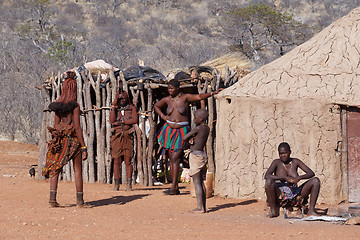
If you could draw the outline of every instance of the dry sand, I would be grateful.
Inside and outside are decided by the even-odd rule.
[[[134,239],[138,238],[149,239],[215,239],[219,238],[230,239],[263,239],[267,238],[276,239],[359,239],[360,231],[360,226],[352,225],[343,225],[326,222],[307,222],[284,219],[283,215],[274,219],[267,218],[263,200],[253,199],[226,199],[214,197],[208,199],[207,204],[209,212],[205,214],[192,214],[187,211],[195,207],[196,202],[195,198],[190,197],[190,188],[188,184],[181,184],[181,196],[168,196],[163,193],[170,185],[151,187],[135,186],[134,191],[130,192],[123,191],[115,192],[109,184],[84,184],[84,195],[85,201],[94,207],[85,209],[80,209],[75,206],[75,187],[73,182],[60,182],[58,193],[58,202],[67,207],[61,208],[52,208],[48,207],[49,182],[32,179],[28,173],[31,164],[37,164],[38,147],[33,145],[7,141],[0,141],[0,239]],[[325,210],[330,206],[318,205],[319,210]]]

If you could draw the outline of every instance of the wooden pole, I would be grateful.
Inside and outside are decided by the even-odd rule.
[[[214,131],[214,100],[213,96],[212,96],[208,98],[208,113],[209,111],[208,125],[210,129],[209,134],[206,145],[207,154],[208,158],[208,171],[214,173],[215,171],[214,153],[213,149],[214,147],[213,143]],[[216,82],[217,80],[215,74],[210,84],[208,87],[207,91],[210,92],[216,87]]]
[[[142,149],[141,138],[142,140],[141,130],[137,124],[134,125],[136,135],[137,157],[137,171],[139,179],[139,183],[142,185],[144,185],[144,177],[142,161]],[[133,98],[133,103],[136,108],[138,104],[138,97],[140,92],[138,89],[135,93],[135,89],[134,87],[130,87],[130,90],[132,94]]]
[[[149,113],[151,113],[149,117],[148,118],[150,126],[150,128],[148,140],[148,149],[147,158],[148,182],[148,186],[152,186],[153,185],[152,176],[152,159],[154,144],[155,127],[155,123],[153,117],[153,116],[152,91],[149,85],[148,85],[147,89],[148,93],[148,102],[147,109]]]
[[[227,87],[228,87],[229,81],[230,83],[230,77],[229,68],[226,64],[225,66],[225,75],[224,86]]]
[[[77,85],[77,101],[79,104],[80,110],[82,111],[85,109],[84,104],[84,100],[82,99],[85,99],[83,87],[83,82],[81,76],[78,71],[75,71],[77,78],[76,77]],[[89,164],[88,159],[84,161],[82,161],[82,175],[84,183],[89,181]],[[87,127],[86,123],[86,119],[85,114],[81,114],[80,116],[81,126],[83,132],[84,142],[87,143],[88,141]]]
[[[111,82],[111,104],[110,102],[111,106],[114,101],[116,96],[116,92],[117,92],[119,88],[118,79],[116,79],[113,71],[110,71],[109,75]],[[113,160],[110,154],[110,170],[112,165],[113,164]],[[110,144],[111,132],[111,127],[110,125],[109,136],[109,144]],[[110,149],[110,145],[109,146]]]
[[[105,110],[103,107],[101,111],[101,130],[100,134],[101,144],[102,149],[101,150],[103,156],[104,172],[104,183],[108,183],[108,177],[107,179],[108,172],[107,174],[108,168],[107,160],[106,135],[106,130],[107,122],[109,122],[109,118],[106,118],[106,112],[109,112],[109,110]],[[102,100],[101,106],[106,106],[106,89],[105,87],[100,89],[101,90],[101,94]],[[100,86],[100,81],[99,84]]]
[[[109,119],[110,115],[110,111],[105,111],[106,125],[105,123],[106,129],[105,134],[106,152],[105,150],[106,170],[106,175],[107,183],[111,183],[111,150],[110,146],[111,142],[111,125]],[[110,84],[106,84],[106,102],[105,106],[110,107],[111,107],[112,101],[112,92],[110,86]],[[110,70],[109,75],[113,74],[113,71],[111,71]]]
[[[105,166],[104,149],[103,140],[101,137],[102,128],[101,125],[101,111],[95,111],[95,120],[96,142],[96,149],[97,171],[97,181],[101,183],[105,183],[106,182],[105,177]],[[101,77],[100,72],[98,72],[97,81],[95,82],[90,73],[89,75],[90,83],[95,91],[95,95],[96,101],[95,103],[97,108],[101,108],[101,100],[100,83],[100,79]]]
[[[89,182],[94,184],[95,180],[95,168],[94,163],[95,165],[94,158],[94,138],[95,134],[94,127],[94,115],[93,111],[88,111],[86,115],[87,119],[87,127],[88,133],[87,131],[88,137],[87,136],[88,141],[86,145],[87,145],[88,153],[88,163],[89,163],[88,167]],[[86,75],[82,74],[83,80],[84,78],[85,88],[85,109],[91,109],[92,107],[91,96],[89,79],[88,79],[87,75],[91,75],[89,71],[86,71]]]
[[[121,169],[120,168],[121,176],[121,183],[124,184],[125,184],[127,180],[126,167],[125,161],[122,161],[121,165],[120,163]],[[128,85],[125,79],[124,75],[122,71],[120,71],[119,74],[119,81],[121,81],[123,90],[124,91],[128,93]],[[120,87],[120,82],[119,85]]]
[[[145,128],[146,130],[145,126],[146,122],[144,116],[142,116],[140,117],[142,136],[142,158],[144,177],[144,185],[147,186],[149,185],[148,180],[148,173],[146,157],[146,150],[147,146]],[[146,110],[145,105],[144,92],[142,91],[140,91],[141,106],[141,110],[144,111]]]
[[[129,91],[127,81],[125,79],[124,75],[122,71],[120,71],[119,74],[120,81],[122,82],[123,90],[127,92]]]

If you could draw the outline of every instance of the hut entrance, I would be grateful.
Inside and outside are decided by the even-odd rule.
[[[347,129],[346,133],[347,137],[347,168],[349,196],[349,202],[360,202],[360,108],[349,108],[347,111]]]

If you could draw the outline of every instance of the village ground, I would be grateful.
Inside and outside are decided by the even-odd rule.
[[[0,239],[134,239],[138,238],[147,239],[214,239],[218,238],[229,239],[299,239],[359,239],[360,231],[360,225],[344,225],[327,222],[307,222],[294,219],[284,219],[283,215],[274,219],[266,218],[264,199],[225,199],[216,196],[208,199],[207,204],[209,212],[205,214],[191,214],[187,210],[194,209],[196,199],[190,196],[189,184],[181,184],[181,195],[175,196],[168,196],[163,193],[170,185],[151,187],[135,186],[134,191],[130,192],[123,191],[115,192],[109,184],[84,184],[85,200],[92,208],[80,209],[75,206],[75,187],[73,182],[60,182],[57,201],[65,208],[52,208],[48,207],[49,182],[32,179],[28,172],[31,164],[37,164],[38,150],[37,146],[8,141],[0,141]],[[325,211],[330,206],[325,205],[318,205],[319,210]]]

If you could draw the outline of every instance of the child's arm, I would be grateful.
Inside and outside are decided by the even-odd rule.
[[[199,129],[197,125],[196,127],[184,136],[183,141],[189,141],[189,139],[190,139],[195,136],[196,136],[197,132],[198,134],[198,129]]]

